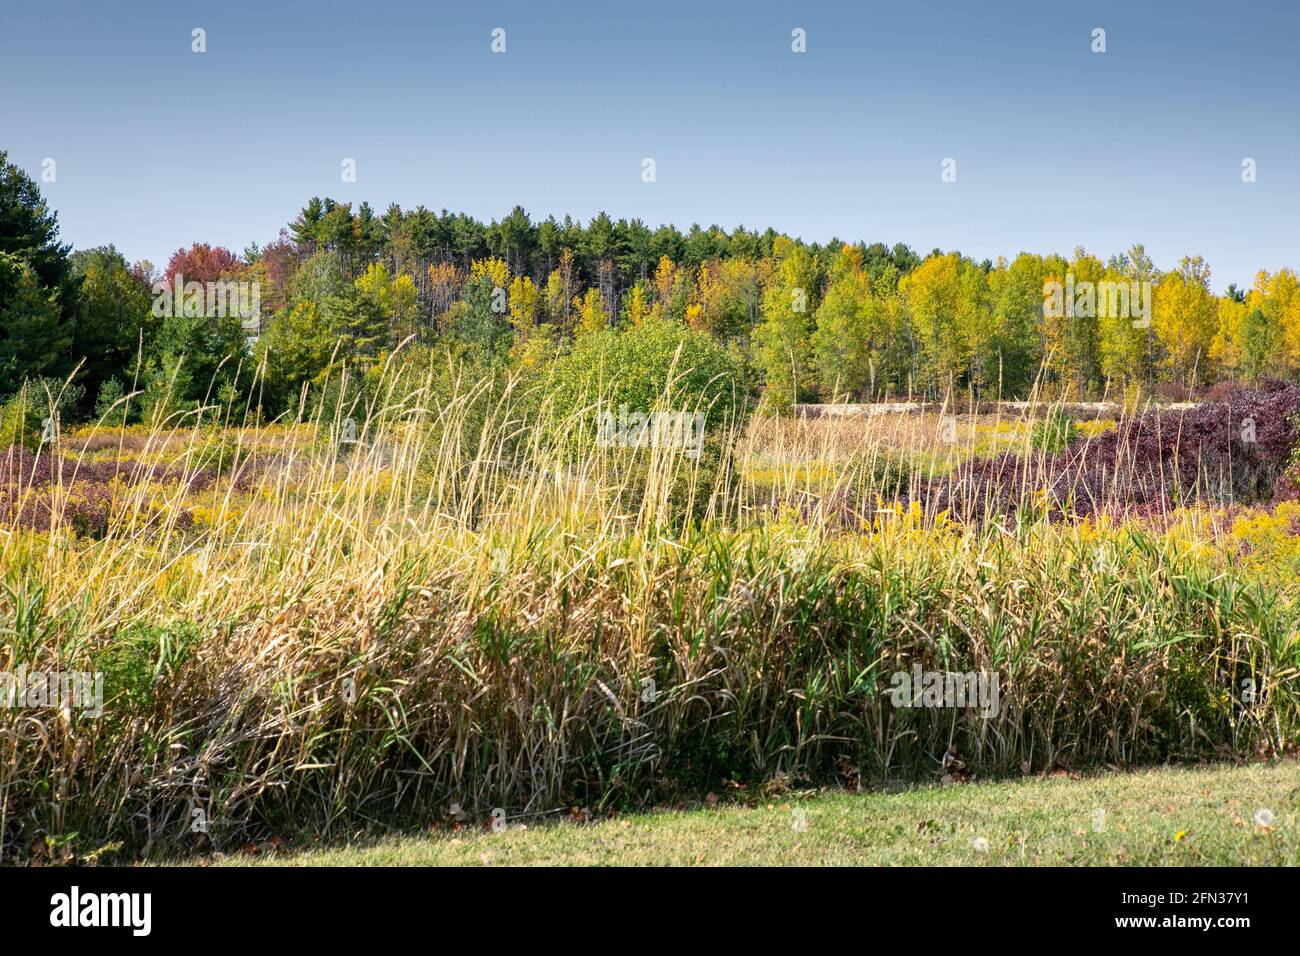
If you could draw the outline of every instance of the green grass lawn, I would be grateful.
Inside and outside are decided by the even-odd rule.
[[[728,805],[634,815],[591,823],[508,824],[500,833],[475,825],[421,837],[389,838],[363,845],[308,851],[281,857],[232,855],[218,859],[222,864],[318,865],[1256,865],[1300,864],[1300,762],[1289,760],[1276,763],[1189,769],[1164,769],[1072,779],[1066,776],[857,794],[839,792],[782,796],[751,805]]]

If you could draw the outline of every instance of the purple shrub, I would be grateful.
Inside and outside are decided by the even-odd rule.
[[[21,446],[12,446],[0,453],[0,523],[32,530],[48,530],[52,525],[57,510],[59,521],[85,536],[103,536],[110,522],[116,487],[148,482],[160,484],[184,484],[186,492],[199,492],[212,488],[223,476],[217,469],[210,467],[188,469],[174,465],[136,460],[81,461],[55,453],[36,454]],[[253,469],[245,463],[236,474],[226,476],[237,488],[245,489],[252,483]],[[192,514],[184,511],[174,517],[176,526],[183,529],[193,525]]]
[[[1157,409],[1119,423],[1116,429],[1089,440],[1078,440],[1058,454],[1020,459],[1013,455],[968,463],[932,484],[937,506],[967,511],[966,517],[978,519],[985,508],[1001,514],[1020,506],[1026,493],[1040,492],[1051,512],[1087,515],[1103,510],[1140,514],[1157,512],[1197,498],[1219,502],[1267,500],[1289,464],[1297,441],[1300,412],[1300,385],[1270,382],[1251,389],[1235,389],[1222,401],[1206,402],[1186,410]]]
[[[1300,385],[1269,381],[1257,387],[1232,389],[1223,400],[1207,402],[1186,410],[1158,409],[1121,421],[1116,429],[1090,439],[1079,439],[1055,454],[1041,453],[1022,456],[1012,453],[964,462],[947,474],[914,480],[906,492],[933,514],[946,509],[955,520],[975,523],[1035,507],[1054,517],[1091,515],[1100,512],[1149,517],[1195,499],[1245,503],[1288,494],[1297,484],[1292,460],[1300,433]],[[846,502],[834,502],[834,509],[847,513]]]

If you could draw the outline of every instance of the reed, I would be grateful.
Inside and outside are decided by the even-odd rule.
[[[0,470],[0,671],[102,672],[105,712],[97,718],[55,707],[0,707],[0,828],[5,856],[21,858],[41,839],[88,853],[112,844],[129,856],[243,842],[273,833],[335,838],[378,824],[421,827],[444,820],[453,804],[469,815],[543,816],[559,808],[633,806],[775,776],[849,784],[1274,754],[1294,747],[1300,728],[1300,615],[1291,589],[1259,579],[1217,545],[1221,531],[1207,511],[1186,510],[1157,527],[1130,519],[1073,521],[1051,507],[1019,507],[967,521],[921,493],[979,457],[980,436],[1041,465],[1053,454],[1032,446],[1033,424],[962,419],[970,440],[938,450],[914,419],[863,440],[812,437],[808,423],[724,420],[712,426],[697,459],[670,448],[601,447],[592,437],[596,403],[557,417],[544,395],[515,381],[470,380],[433,371],[385,375],[364,400],[302,408],[296,420],[253,427],[208,409],[141,426],[69,434],[56,450],[9,454]],[[889,696],[892,675],[913,669],[996,674],[1001,698],[995,715],[970,707],[896,707]],[[103,489],[103,521],[90,530],[70,518],[93,488]],[[1015,501],[1036,500],[1020,468]]]

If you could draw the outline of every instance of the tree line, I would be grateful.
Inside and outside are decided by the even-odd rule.
[[[107,414],[124,394],[140,394],[133,415],[209,402],[249,404],[270,417],[290,409],[340,365],[374,369],[397,348],[451,351],[524,373],[544,370],[585,336],[663,323],[689,329],[728,351],[769,405],[939,394],[955,388],[986,397],[1026,397],[1034,388],[1081,398],[1274,377],[1300,378],[1300,302],[1295,271],[1259,272],[1251,288],[1213,294],[1209,265],[1190,255],[1166,272],[1156,268],[1140,244],[1104,260],[1080,248],[1069,255],[1028,253],[990,262],[936,249],[924,257],[903,244],[801,241],[772,230],[657,227],[600,214],[584,224],[569,217],[534,222],[521,207],[487,224],[463,214],[391,206],[380,216],[369,207],[313,197],[273,242],[236,253],[200,242],[176,252],[164,267],[128,262],[113,246],[74,251],[58,241],[57,222],[32,180],[0,154],[0,401],[31,382],[72,380],[63,405],[76,415]],[[260,289],[260,335],[250,341],[239,317],[180,307],[160,311],[158,294],[180,275],[185,283],[248,282]],[[1074,299],[1074,290],[1115,287],[1148,293],[1149,312],[1108,308],[1105,295]],[[1045,289],[1070,288],[1066,310],[1045,309]]]

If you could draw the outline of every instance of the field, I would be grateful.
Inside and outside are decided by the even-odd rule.
[[[810,420],[757,416],[711,426],[695,456],[670,447],[591,442],[589,408],[559,420],[511,386],[453,384],[432,402],[433,382],[409,391],[378,388],[370,405],[322,407],[292,424],[251,424],[195,412],[149,425],[79,427],[31,450],[12,447],[0,468],[1,671],[102,673],[102,716],[61,704],[0,710],[0,825],[7,859],[115,860],[229,850],[275,838],[302,845],[425,827],[455,806],[466,822],[549,819],[574,807],[596,819],[726,792],[969,781],[1222,759],[1275,759],[1294,750],[1299,730],[1300,504],[1290,495],[1298,388],[1280,385],[1187,410],[1145,410],[1112,422],[1075,421],[1045,406],[1012,418],[981,413]],[[1243,859],[1294,862],[1293,808],[1267,841],[1235,822],[1210,823],[1175,776],[1169,800],[1205,836],[1169,847],[1162,841],[1177,812],[1142,827],[1124,809],[1141,803],[1145,777],[1006,785],[1027,805],[1092,806],[1090,793],[1112,793],[1125,830],[1093,842],[1042,830],[1025,858],[1168,862]],[[895,801],[936,818],[951,847],[961,844],[1003,791],[980,784],[900,796],[828,797],[808,814],[886,820]],[[931,860],[892,837],[869,853],[838,827],[813,827],[790,860]],[[645,823],[672,836],[667,857],[690,862],[708,836],[708,814]],[[522,861],[589,852],[558,832],[533,845],[505,840]],[[1274,803],[1294,764],[1241,772]],[[1014,862],[1013,820],[992,817],[990,857]],[[968,674],[967,697],[921,694],[921,679]],[[738,827],[763,827],[790,811],[718,810]],[[461,859],[461,849],[440,843],[391,851]],[[772,859],[760,840],[736,846],[736,861]],[[1234,789],[1212,773],[1205,793]],[[916,674],[915,696],[895,692]]]
[[[843,3],[590,4],[454,3],[195,5],[48,1],[0,11],[0,323],[0,869],[6,933],[86,928],[191,940],[197,899],[243,941],[366,933],[374,919],[316,918],[291,893],[425,929],[443,877],[462,925],[576,908],[585,927],[632,925],[615,880],[672,879],[674,895],[708,903],[676,873],[565,871],[599,886],[464,891],[467,880],[516,881],[512,866],[759,866],[758,914],[839,913],[787,866],[919,867],[824,876],[900,924],[1077,940],[1091,928],[1247,929],[1286,919],[1276,886],[1300,860],[1300,214],[1299,3],[1104,3]],[[409,877],[382,865],[491,867]],[[955,867],[1025,867],[993,879]]]
[[[576,815],[555,814],[552,822],[506,825],[496,833],[469,825],[431,836],[368,842],[346,849],[323,849],[282,856],[270,845],[219,858],[221,865],[378,866],[542,866],[565,865],[705,866],[850,865],[885,866],[1294,866],[1300,864],[1300,774],[1294,760],[1271,765],[1153,770],[1080,779],[1064,776],[956,787],[920,787],[868,794],[758,794],[745,805],[700,806],[687,811],[638,814],[587,825]]]

